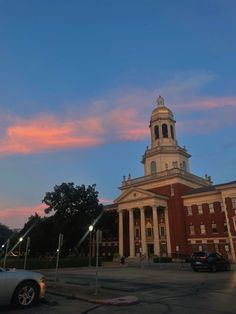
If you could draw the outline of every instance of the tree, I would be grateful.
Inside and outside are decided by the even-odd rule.
[[[0,258],[4,253],[4,248],[1,246],[4,245],[6,243],[7,239],[8,239],[13,235],[13,231],[5,225],[1,223],[0,224]]]
[[[4,244],[7,239],[13,234],[13,231],[5,225],[1,223],[0,224],[0,243],[3,244]]]
[[[74,183],[63,183],[60,185],[55,185],[53,192],[47,192],[42,202],[47,205],[45,212],[46,214],[54,212],[54,216],[50,217],[53,222],[52,227],[49,231],[51,235],[59,234],[60,232],[64,234],[64,250],[67,252],[73,249],[88,229],[89,225],[92,224],[103,208],[103,204],[99,204],[98,197],[98,193],[96,190],[96,185],[85,187],[85,185],[75,186]]]

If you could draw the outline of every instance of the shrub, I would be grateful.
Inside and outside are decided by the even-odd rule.
[[[40,257],[38,258],[28,258],[27,261],[26,269],[30,270],[31,269],[40,269],[55,268],[56,266],[56,257],[50,258]],[[71,257],[61,258],[59,260],[59,268],[76,267],[87,267],[88,265],[88,257],[74,256],[69,256]],[[7,268],[15,268],[22,269],[24,265],[24,258],[16,259],[18,258],[7,258],[6,265]],[[96,265],[96,258],[92,258],[91,263],[92,267]],[[103,265],[102,264],[102,260],[103,259],[99,258],[99,266]]]
[[[154,256],[153,259],[153,263],[167,263],[172,262],[172,258],[167,256]]]

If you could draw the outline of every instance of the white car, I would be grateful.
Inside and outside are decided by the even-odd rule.
[[[40,273],[29,271],[22,270],[12,269],[7,270],[7,269],[0,268],[0,305],[7,304],[11,304],[17,307],[22,308],[26,308],[31,306],[35,304],[39,299],[44,297],[45,293],[45,282],[44,277]]]

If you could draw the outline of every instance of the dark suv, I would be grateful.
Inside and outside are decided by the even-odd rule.
[[[217,253],[213,252],[194,252],[192,255],[190,260],[192,269],[195,271],[204,270],[215,272],[218,270],[225,270],[229,271],[231,267],[230,262],[221,255]]]

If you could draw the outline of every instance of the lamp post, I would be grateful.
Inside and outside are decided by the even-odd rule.
[[[91,266],[91,241],[92,237],[93,225],[90,225],[89,228],[89,264],[88,262],[89,266],[90,268]]]
[[[30,237],[27,237],[26,249],[25,252],[24,265],[24,269],[26,269],[26,265],[28,254],[29,249],[30,245]]]
[[[20,237],[19,240],[19,247],[18,254],[18,258],[20,258],[21,250],[21,244],[23,240],[23,237]]]
[[[4,269],[6,266],[6,260],[9,247],[10,243],[10,239],[8,239],[5,245],[2,245],[2,247],[5,247],[6,244],[4,259],[3,266]]]

